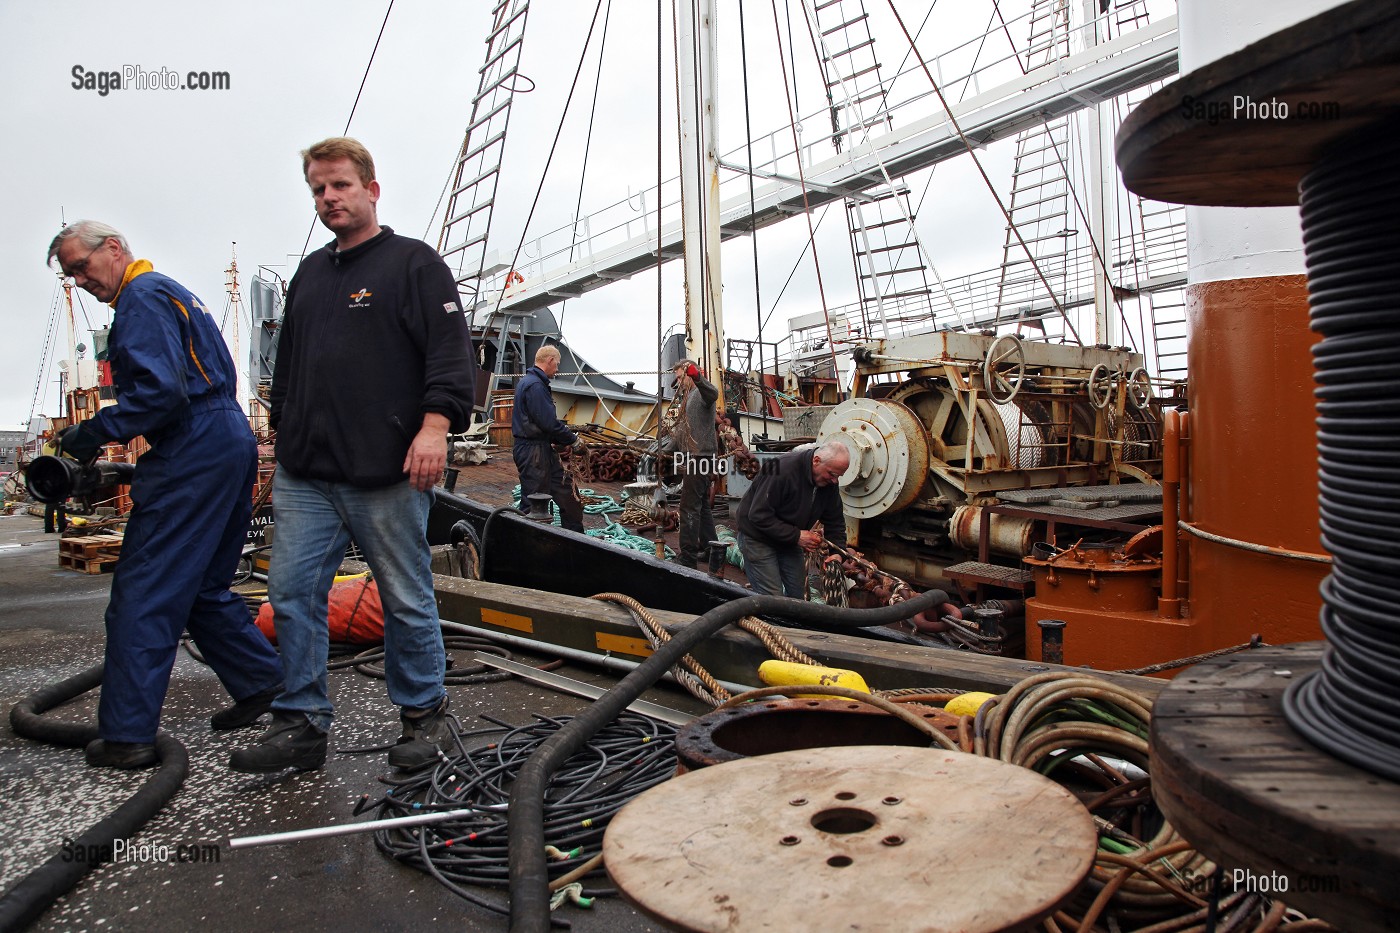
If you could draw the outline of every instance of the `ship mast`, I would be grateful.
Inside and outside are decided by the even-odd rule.
[[[716,39],[713,0],[683,0],[678,17],[679,114],[684,270],[687,356],[699,363],[720,390],[719,407],[723,407],[722,352],[723,334],[721,300],[718,155],[715,148],[716,106]]]
[[[239,358],[241,306],[241,294],[236,255],[236,242],[232,242],[232,257],[230,267],[226,270],[226,290],[229,296],[229,314],[232,330],[229,340],[235,375],[235,396],[241,409],[244,403],[243,382],[243,372]]]

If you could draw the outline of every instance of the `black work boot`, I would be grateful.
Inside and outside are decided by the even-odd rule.
[[[157,764],[157,758],[154,743],[124,743],[96,739],[86,745],[84,752],[87,763],[91,766],[127,769],[140,769]]]
[[[211,716],[210,722],[212,730],[219,731],[240,728],[252,724],[270,710],[272,702],[282,691],[282,685],[279,684],[235,702],[232,706],[223,708]]]
[[[402,770],[413,770],[438,760],[438,749],[450,755],[456,750],[456,720],[447,712],[448,698],[444,697],[437,707],[427,710],[414,710],[407,708],[401,709],[402,734],[397,743],[389,752],[388,758],[390,766]]]
[[[232,752],[230,760],[230,769],[247,773],[274,773],[289,769],[304,771],[319,769],[325,762],[328,745],[328,736],[313,725],[303,714],[274,711],[271,727],[260,737],[257,745]]]

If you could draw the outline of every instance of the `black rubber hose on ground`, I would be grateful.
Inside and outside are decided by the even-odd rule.
[[[145,784],[116,810],[73,841],[72,849],[58,852],[0,896],[0,931],[18,931],[33,922],[56,900],[74,887],[91,869],[110,859],[115,840],[131,836],[162,808],[180,788],[188,772],[188,754],[184,745],[162,730],[156,737],[156,752],[161,765]],[[11,726],[18,736],[70,747],[82,747],[99,736],[95,725],[55,722],[42,714],[102,684],[104,665],[98,666],[36,692],[16,703],[10,714]],[[74,854],[102,853],[102,858],[74,858]]]
[[[545,850],[544,794],[554,772],[702,640],[746,616],[766,614],[838,628],[859,628],[896,622],[949,601],[947,593],[931,589],[910,600],[877,609],[845,609],[773,596],[752,596],[728,602],[705,613],[673,634],[671,639],[541,746],[520,770],[509,799],[508,820],[511,933],[544,933],[550,928],[549,879]]]

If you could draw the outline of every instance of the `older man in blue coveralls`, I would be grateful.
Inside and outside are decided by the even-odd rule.
[[[183,286],[133,256],[124,237],[113,228],[95,221],[80,221],[65,228],[50,244],[48,258],[79,286],[116,309],[108,348],[117,402],[59,435],[59,449],[83,463],[95,459],[103,443],[144,437],[151,447],[138,461],[131,487],[132,505],[106,611],[105,669],[98,711],[98,737],[84,749],[89,765],[135,769],[153,765],[160,714],[182,631],[188,631],[235,702],[210,720],[215,729],[247,726],[268,710],[282,683],[277,654],[253,624],[243,600],[228,590],[246,538],[257,459],[256,442],[236,399],[236,371],[218,327],[200,301]]]

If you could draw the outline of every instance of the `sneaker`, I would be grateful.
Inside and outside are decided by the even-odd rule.
[[[388,758],[390,766],[402,770],[415,770],[438,760],[438,750],[451,754],[457,749],[456,719],[447,712],[448,698],[444,697],[439,705],[429,710],[413,710],[406,708],[401,709],[402,734],[397,743],[389,752]]]
[[[272,702],[282,692],[282,684],[258,692],[251,696],[238,701],[233,705],[222,709],[212,715],[210,720],[211,728],[216,731],[229,730],[251,725],[270,710]]]
[[[139,769],[149,767],[156,764],[158,760],[154,743],[124,743],[96,739],[86,745],[84,752],[87,763],[91,766],[127,769]]]
[[[324,764],[327,754],[328,736],[313,725],[303,714],[274,711],[271,727],[260,737],[257,745],[233,752],[230,759],[230,769],[247,773],[274,773],[289,769],[304,771],[319,769]]]

